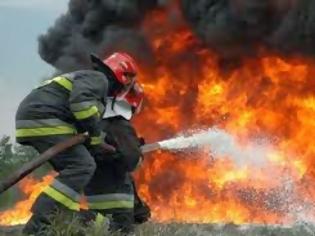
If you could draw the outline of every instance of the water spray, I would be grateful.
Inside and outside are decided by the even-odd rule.
[[[195,131],[187,135],[180,135],[177,137],[165,140],[150,144],[147,144],[142,147],[142,152],[145,153],[152,152],[158,150],[162,150],[176,152],[184,152],[205,150],[215,157],[227,157],[233,160],[235,164],[241,165],[245,163],[248,164],[256,164],[260,165],[266,162],[267,156],[276,152],[268,140],[264,139],[259,139],[253,140],[245,145],[241,145],[238,141],[236,137],[224,130],[215,128],[210,128],[208,129]]]

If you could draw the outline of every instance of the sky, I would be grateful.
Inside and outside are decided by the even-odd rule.
[[[44,34],[60,15],[66,12],[67,8],[68,0],[0,0],[0,110],[0,136],[7,135],[14,137],[15,121],[15,113],[19,104],[22,100],[33,88],[37,86],[42,78],[48,77],[53,73],[54,69],[40,58],[38,52],[38,44],[37,40],[39,35]]]

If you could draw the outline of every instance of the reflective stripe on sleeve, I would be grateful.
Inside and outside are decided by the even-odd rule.
[[[58,84],[63,87],[69,91],[72,91],[73,85],[71,81],[65,77],[61,76],[60,76],[53,78],[54,79],[44,81],[39,87],[41,87],[51,83],[54,82]]]
[[[90,145],[98,145],[102,143],[103,141],[102,136],[98,137],[91,137],[90,140]]]
[[[71,125],[59,119],[38,119],[36,120],[17,120],[16,123],[16,128],[20,129],[29,128],[47,127],[65,126],[69,126]]]
[[[40,119],[36,120],[17,120],[16,123],[16,137],[18,138],[31,137],[35,137],[53,135],[72,134],[76,134],[77,132],[76,128],[70,124],[58,119]]]
[[[93,106],[96,106],[97,108],[97,102],[93,101],[87,101],[79,103],[74,103],[70,104],[70,107],[73,112],[79,112],[83,110],[86,110]]]
[[[61,76],[57,77],[56,77],[51,80],[53,81],[60,85],[69,91],[72,91],[73,85],[71,81],[64,77]]]
[[[81,120],[86,119],[95,115],[99,116],[98,108],[95,106],[91,106],[91,107],[85,110],[73,112],[73,113],[77,120]]]
[[[16,136],[17,138],[28,137],[32,137],[47,136],[52,135],[71,134],[76,134],[77,132],[75,128],[68,126],[58,126],[54,127],[48,127],[34,128],[20,129],[16,129]]]

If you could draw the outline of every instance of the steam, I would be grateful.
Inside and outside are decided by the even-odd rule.
[[[223,130],[219,129],[211,128],[212,129],[198,131],[193,134],[189,136],[180,136],[176,138],[160,142],[159,143],[162,149],[168,150],[181,151],[186,151],[190,149],[203,149],[207,148],[212,156],[217,157],[227,157],[234,161],[238,165],[250,164],[261,165],[264,163],[266,163],[268,155],[276,152],[271,145],[267,140],[256,140],[256,142],[249,143],[246,145],[240,145],[236,138],[230,134]]]

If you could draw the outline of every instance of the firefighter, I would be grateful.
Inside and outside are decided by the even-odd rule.
[[[133,233],[135,223],[142,223],[148,220],[150,216],[150,210],[147,204],[142,201],[137,193],[133,179],[130,173],[134,171],[140,164],[143,158],[140,147],[143,143],[143,139],[139,139],[134,129],[129,120],[141,111],[142,104],[144,96],[142,87],[136,82],[132,89],[121,99],[109,98],[102,123],[103,130],[106,134],[105,141],[116,148],[116,152],[105,158],[96,158],[97,167],[94,175],[91,181],[86,187],[85,192],[87,199],[89,209],[107,216],[110,215],[110,231],[114,232],[119,231],[128,235]]]
[[[81,194],[93,175],[97,164],[92,156],[105,156],[108,152],[116,150],[111,146],[105,143],[101,133],[102,128],[100,124],[101,118],[105,110],[107,96],[114,96],[118,98],[128,92],[134,84],[135,61],[127,53],[115,53],[102,61],[95,56],[91,56],[93,70],[83,70],[61,75],[45,82],[40,86],[32,91],[20,104],[16,114],[16,139],[18,143],[32,146],[40,153],[78,133],[88,132],[89,138],[86,144],[78,145],[73,147],[54,157],[50,162],[53,167],[59,174],[50,186],[43,191],[36,200],[31,209],[33,214],[24,229],[23,233],[39,235],[51,222],[50,217],[56,211],[74,212],[79,210],[79,199]],[[113,66],[120,76],[112,72]]]

